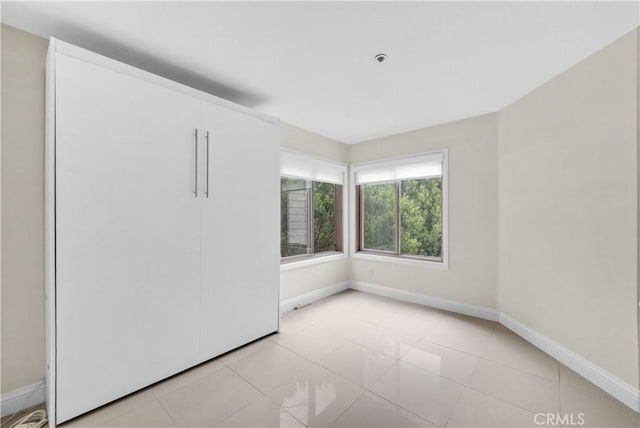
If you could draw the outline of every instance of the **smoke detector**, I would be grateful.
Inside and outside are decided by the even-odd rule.
[[[379,63],[381,63],[383,62],[388,58],[386,54],[382,53],[375,55],[374,59]]]

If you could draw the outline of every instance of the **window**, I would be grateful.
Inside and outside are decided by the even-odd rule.
[[[311,255],[326,252],[342,251],[340,203],[342,196],[342,186],[337,184],[320,182],[295,178],[281,177],[281,256],[285,258],[294,256]]]
[[[355,251],[362,254],[367,254],[426,260],[443,263],[446,257],[446,176],[443,172],[446,164],[446,151],[424,156],[354,166],[356,225],[356,240]]]
[[[334,254],[343,251],[343,181],[345,166],[289,152],[283,152],[281,166],[281,255],[283,263],[294,262],[309,258]]]

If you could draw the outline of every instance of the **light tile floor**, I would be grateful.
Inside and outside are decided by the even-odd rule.
[[[588,427],[640,427],[640,416],[539,350],[498,324],[355,291],[346,291],[282,317],[280,334],[270,336],[67,423],[63,427],[304,427],[433,427],[536,427],[535,413],[565,414]]]

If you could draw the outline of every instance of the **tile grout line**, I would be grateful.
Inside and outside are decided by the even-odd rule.
[[[560,368],[560,364],[557,360],[556,363],[556,367],[558,375],[558,412],[562,412],[562,395],[561,386],[562,384],[561,379]]]
[[[324,358],[338,349],[344,346],[349,340],[334,333],[323,331],[323,333],[333,336],[339,339],[344,341],[346,343],[342,343],[335,348],[329,351],[317,359],[319,360]],[[284,344],[274,341],[274,343],[296,354],[297,355],[310,361],[313,363],[317,362],[306,356],[301,354],[295,350],[290,348]],[[301,332],[296,332],[295,335]],[[320,327],[315,327],[318,328]]]
[[[155,399],[159,401],[163,397],[176,391],[181,390],[185,388],[190,384],[203,378],[211,375],[227,367],[221,362],[219,362],[222,366],[210,372],[204,373],[185,384],[186,385],[179,386],[160,396],[153,390],[157,388],[156,387],[169,382],[176,380],[192,371],[202,367],[206,364],[209,364],[215,360],[215,358],[201,365],[191,368],[148,386],[138,392],[149,391]]]
[[[219,356],[214,358],[215,359],[220,358],[220,363],[229,368],[233,370],[231,367],[231,365],[241,361],[249,357],[254,355],[258,352],[260,352],[260,349],[257,349],[253,352],[240,358],[239,359],[228,364],[222,361],[224,357],[232,354],[246,347],[250,347],[258,344],[259,343],[267,342],[277,344],[277,342],[275,342],[271,339],[273,335],[269,335],[271,336],[264,337],[258,340],[242,346]]]
[[[269,403],[274,405],[276,407],[281,411],[283,411],[292,417],[303,425],[306,426],[306,425],[292,414],[273,400],[268,397],[268,396],[251,384],[250,384],[253,388],[257,390],[262,396],[261,397],[251,401],[249,403],[233,412],[227,417],[212,426],[214,427],[219,426],[239,413],[256,403],[261,399],[266,399]],[[248,382],[245,378],[241,378],[247,382]]]
[[[144,393],[151,386],[148,386],[139,390],[96,408],[66,421],[62,424],[66,424],[72,421],[79,421],[93,414],[97,414],[117,404],[118,403],[125,402],[137,395]],[[155,400],[155,395],[149,390],[152,399],[148,403],[144,403],[131,409],[116,414],[111,417],[106,418],[105,420],[99,423],[95,424],[95,427],[101,427],[113,420],[122,416],[127,415],[142,407],[143,407]]]
[[[360,385],[347,378],[341,374],[328,367],[322,365],[318,363],[313,363],[320,367],[338,376],[352,384],[366,391],[369,389],[363,385]],[[395,360],[393,365],[389,367],[389,368],[385,374],[393,368],[400,360],[395,358],[371,349],[363,345],[353,342],[350,343],[356,344],[354,345],[365,347],[367,350],[386,356]],[[377,382],[384,374],[375,381]],[[345,345],[346,347],[346,342]]]
[[[432,421],[429,419],[424,417],[385,397],[377,393],[371,389],[373,387],[389,372],[400,363],[403,358],[412,350],[416,348],[413,345],[410,350],[404,353],[404,355],[398,359],[396,361],[385,373],[385,374],[379,377],[374,384],[370,387],[365,389],[369,392],[394,405],[427,422],[436,426],[440,426],[444,427],[447,425],[441,425]],[[440,376],[420,367],[418,367],[403,360],[402,362],[425,372],[436,377],[439,377],[443,379],[448,380],[459,385],[464,389],[465,385],[462,385],[459,383],[444,377]],[[449,419],[455,408],[455,404],[448,419],[447,418],[447,424]],[[459,396],[456,400],[456,405],[459,398]]]
[[[262,395],[265,396],[259,389],[238,373],[230,367],[226,365],[220,361],[222,367],[211,372],[203,375],[195,379],[184,385],[179,387],[174,390],[167,393],[163,397],[186,388],[192,383],[200,380],[205,377],[209,376],[227,368],[234,374],[241,378],[245,382],[252,388]],[[174,420],[169,413],[164,407],[160,399],[153,391],[149,391],[153,397],[158,403],[166,414],[168,415],[175,427],[179,426]],[[215,426],[224,421],[235,414],[257,401],[259,399],[255,399],[250,401],[233,412],[227,417],[213,425]]]
[[[551,382],[560,383],[559,380],[551,379],[547,377],[531,373],[498,361],[489,359],[481,356],[476,356],[481,360],[496,364],[506,368],[514,370],[522,374],[528,375],[539,379],[544,380]],[[556,359],[553,361],[557,363]]]
[[[350,409],[355,405],[355,403],[359,401],[361,397],[369,391],[363,387],[360,393],[351,404],[334,419],[329,423],[328,422],[327,426],[331,426],[338,420]]]
[[[429,424],[433,424],[437,426],[439,424],[435,424],[428,419],[404,407],[399,404],[394,402],[387,398],[371,390],[366,391],[385,401],[407,412],[416,417],[429,423]]]
[[[528,409],[517,404],[506,401],[504,399],[483,391],[481,391],[469,385],[464,386],[470,390],[501,402],[503,403],[527,412],[530,413],[534,414],[540,411]],[[545,410],[543,413],[547,413]]]
[[[519,405],[506,401],[501,398],[485,392],[479,390],[470,385],[470,382],[478,368],[477,363],[476,366],[470,375],[468,383],[464,386],[465,388],[492,398],[530,413],[535,413],[534,411],[525,408]],[[488,361],[495,364],[518,371],[518,372],[551,382],[556,382],[550,379],[534,375],[514,368],[493,360],[490,360],[481,356],[475,356],[480,360]],[[490,339],[494,336],[495,330],[491,333]],[[558,381],[558,396],[559,394],[559,379]]]
[[[160,401],[155,395],[152,391],[152,396],[153,394],[154,398],[161,408],[166,415],[168,416],[172,423],[174,427],[178,428],[178,425],[171,415],[169,413],[164,407]]]
[[[255,385],[247,379],[244,377],[232,367],[230,366],[225,366],[245,382],[258,392],[264,396],[266,397],[267,394],[263,392]]]
[[[242,411],[250,406],[255,403],[262,398],[265,398],[271,402],[274,401],[270,400],[266,393],[264,393],[255,385],[245,378],[239,373],[231,367],[224,365],[240,378],[261,395],[261,397],[251,400],[247,403],[234,411],[230,413],[230,415],[212,426],[218,426],[238,413]],[[295,416],[291,415],[295,418],[293,419],[299,420]],[[279,408],[283,408],[280,405]]]
[[[149,391],[152,399],[148,403],[144,403],[131,409],[121,413],[119,413],[111,417],[96,425],[98,427],[102,427],[114,420],[118,418],[132,413],[137,410],[150,404],[154,401],[158,403],[162,407],[161,405],[153,393]],[[92,412],[81,415],[77,418],[79,419]],[[177,426],[171,417],[167,414],[172,423]],[[131,397],[126,397],[125,400],[129,399]],[[167,412],[162,408],[165,413]]]
[[[454,405],[453,405],[445,423],[444,423],[443,427],[446,428],[450,421],[456,409],[460,403],[460,400],[466,389],[467,389],[466,386],[463,386],[463,389],[459,395],[456,399]]]
[[[432,372],[424,368],[412,363],[408,361],[402,361],[402,362],[415,368],[417,368],[427,372],[435,376],[437,376],[449,381],[450,381],[464,387],[467,385],[449,377],[435,373]],[[469,380],[476,368],[477,364],[475,364],[473,369],[471,375],[469,375]],[[401,359],[402,360],[397,360],[399,361],[403,360]]]

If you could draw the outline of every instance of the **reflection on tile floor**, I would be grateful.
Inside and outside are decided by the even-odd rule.
[[[587,427],[640,427],[640,416],[570,370],[496,323],[450,313],[356,291],[346,291],[286,315],[281,321],[281,333],[261,340],[69,422],[63,427],[301,427],[305,426],[366,427],[507,427],[554,426],[535,416],[539,412],[573,416],[573,423],[583,420]]]

